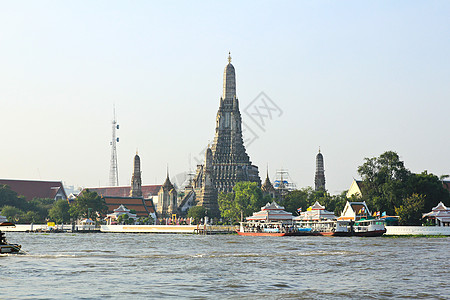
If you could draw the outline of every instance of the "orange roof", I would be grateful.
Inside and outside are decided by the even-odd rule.
[[[108,213],[113,213],[115,208],[116,209],[121,205],[125,206],[126,208],[131,210],[135,210],[138,217],[147,217],[151,213],[155,213],[153,202],[150,200],[145,200],[141,198],[121,197],[113,197],[103,196],[103,200],[104,199],[108,208]]]

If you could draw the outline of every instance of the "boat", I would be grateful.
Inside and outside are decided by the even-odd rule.
[[[0,254],[7,254],[20,253],[21,249],[21,245],[15,244],[11,244],[6,240],[5,233],[0,230]],[[7,221],[6,217],[0,215],[0,226],[14,226],[16,225],[12,223]]]
[[[284,211],[284,207],[280,206],[275,202],[267,203],[259,212],[255,212],[252,216],[246,218],[246,222],[240,222],[239,230],[237,230],[237,234],[244,236],[288,236],[309,235],[312,229],[308,228],[299,228],[293,224],[293,217],[291,213]]]
[[[362,236],[373,237],[383,235],[386,231],[385,224],[383,219],[371,217],[365,202],[347,202],[342,215],[338,218],[331,212],[326,211],[324,207],[317,202],[312,206],[310,207],[298,217],[294,217],[294,223],[300,228],[311,228],[311,235],[332,236]]]

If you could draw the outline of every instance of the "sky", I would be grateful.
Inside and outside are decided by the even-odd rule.
[[[143,184],[163,184],[167,168],[174,181],[203,159],[202,151],[214,138],[216,115],[222,90],[222,78],[229,50],[236,70],[237,94],[246,131],[247,152],[264,180],[268,165],[271,180],[278,169],[286,169],[297,188],[314,186],[315,159],[319,146],[324,157],[326,186],[332,195],[348,189],[365,157],[376,157],[386,151],[396,151],[412,172],[428,171],[437,175],[450,174],[450,137],[449,132],[450,98],[450,1],[102,1],[0,1],[0,126],[2,141],[0,145],[0,178],[48,180],[60,180],[77,188],[109,185],[111,125],[114,105],[119,125],[118,164],[120,185],[130,184],[135,152],[140,154]],[[275,109],[262,121],[251,112],[261,104],[261,95]]]

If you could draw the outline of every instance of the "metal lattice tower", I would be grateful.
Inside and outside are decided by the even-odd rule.
[[[113,109],[112,134],[112,139],[110,144],[111,146],[111,154],[110,169],[110,173],[109,180],[110,186],[118,186],[119,184],[118,172],[117,155],[117,141],[118,143],[120,138],[116,137],[116,130],[119,129],[119,125],[117,124],[115,112],[115,106]]]

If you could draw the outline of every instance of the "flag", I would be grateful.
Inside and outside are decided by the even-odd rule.
[[[308,211],[312,211],[312,207],[308,207],[307,210]]]
[[[302,212],[302,208],[301,207],[297,209],[298,212]]]
[[[362,210],[361,208],[358,212],[358,214],[361,214]]]
[[[380,215],[380,211],[377,211],[376,215],[379,217]]]
[[[386,211],[384,211],[381,216],[386,216]]]
[[[376,217],[377,216],[377,212],[374,212],[372,216],[372,217]]]

